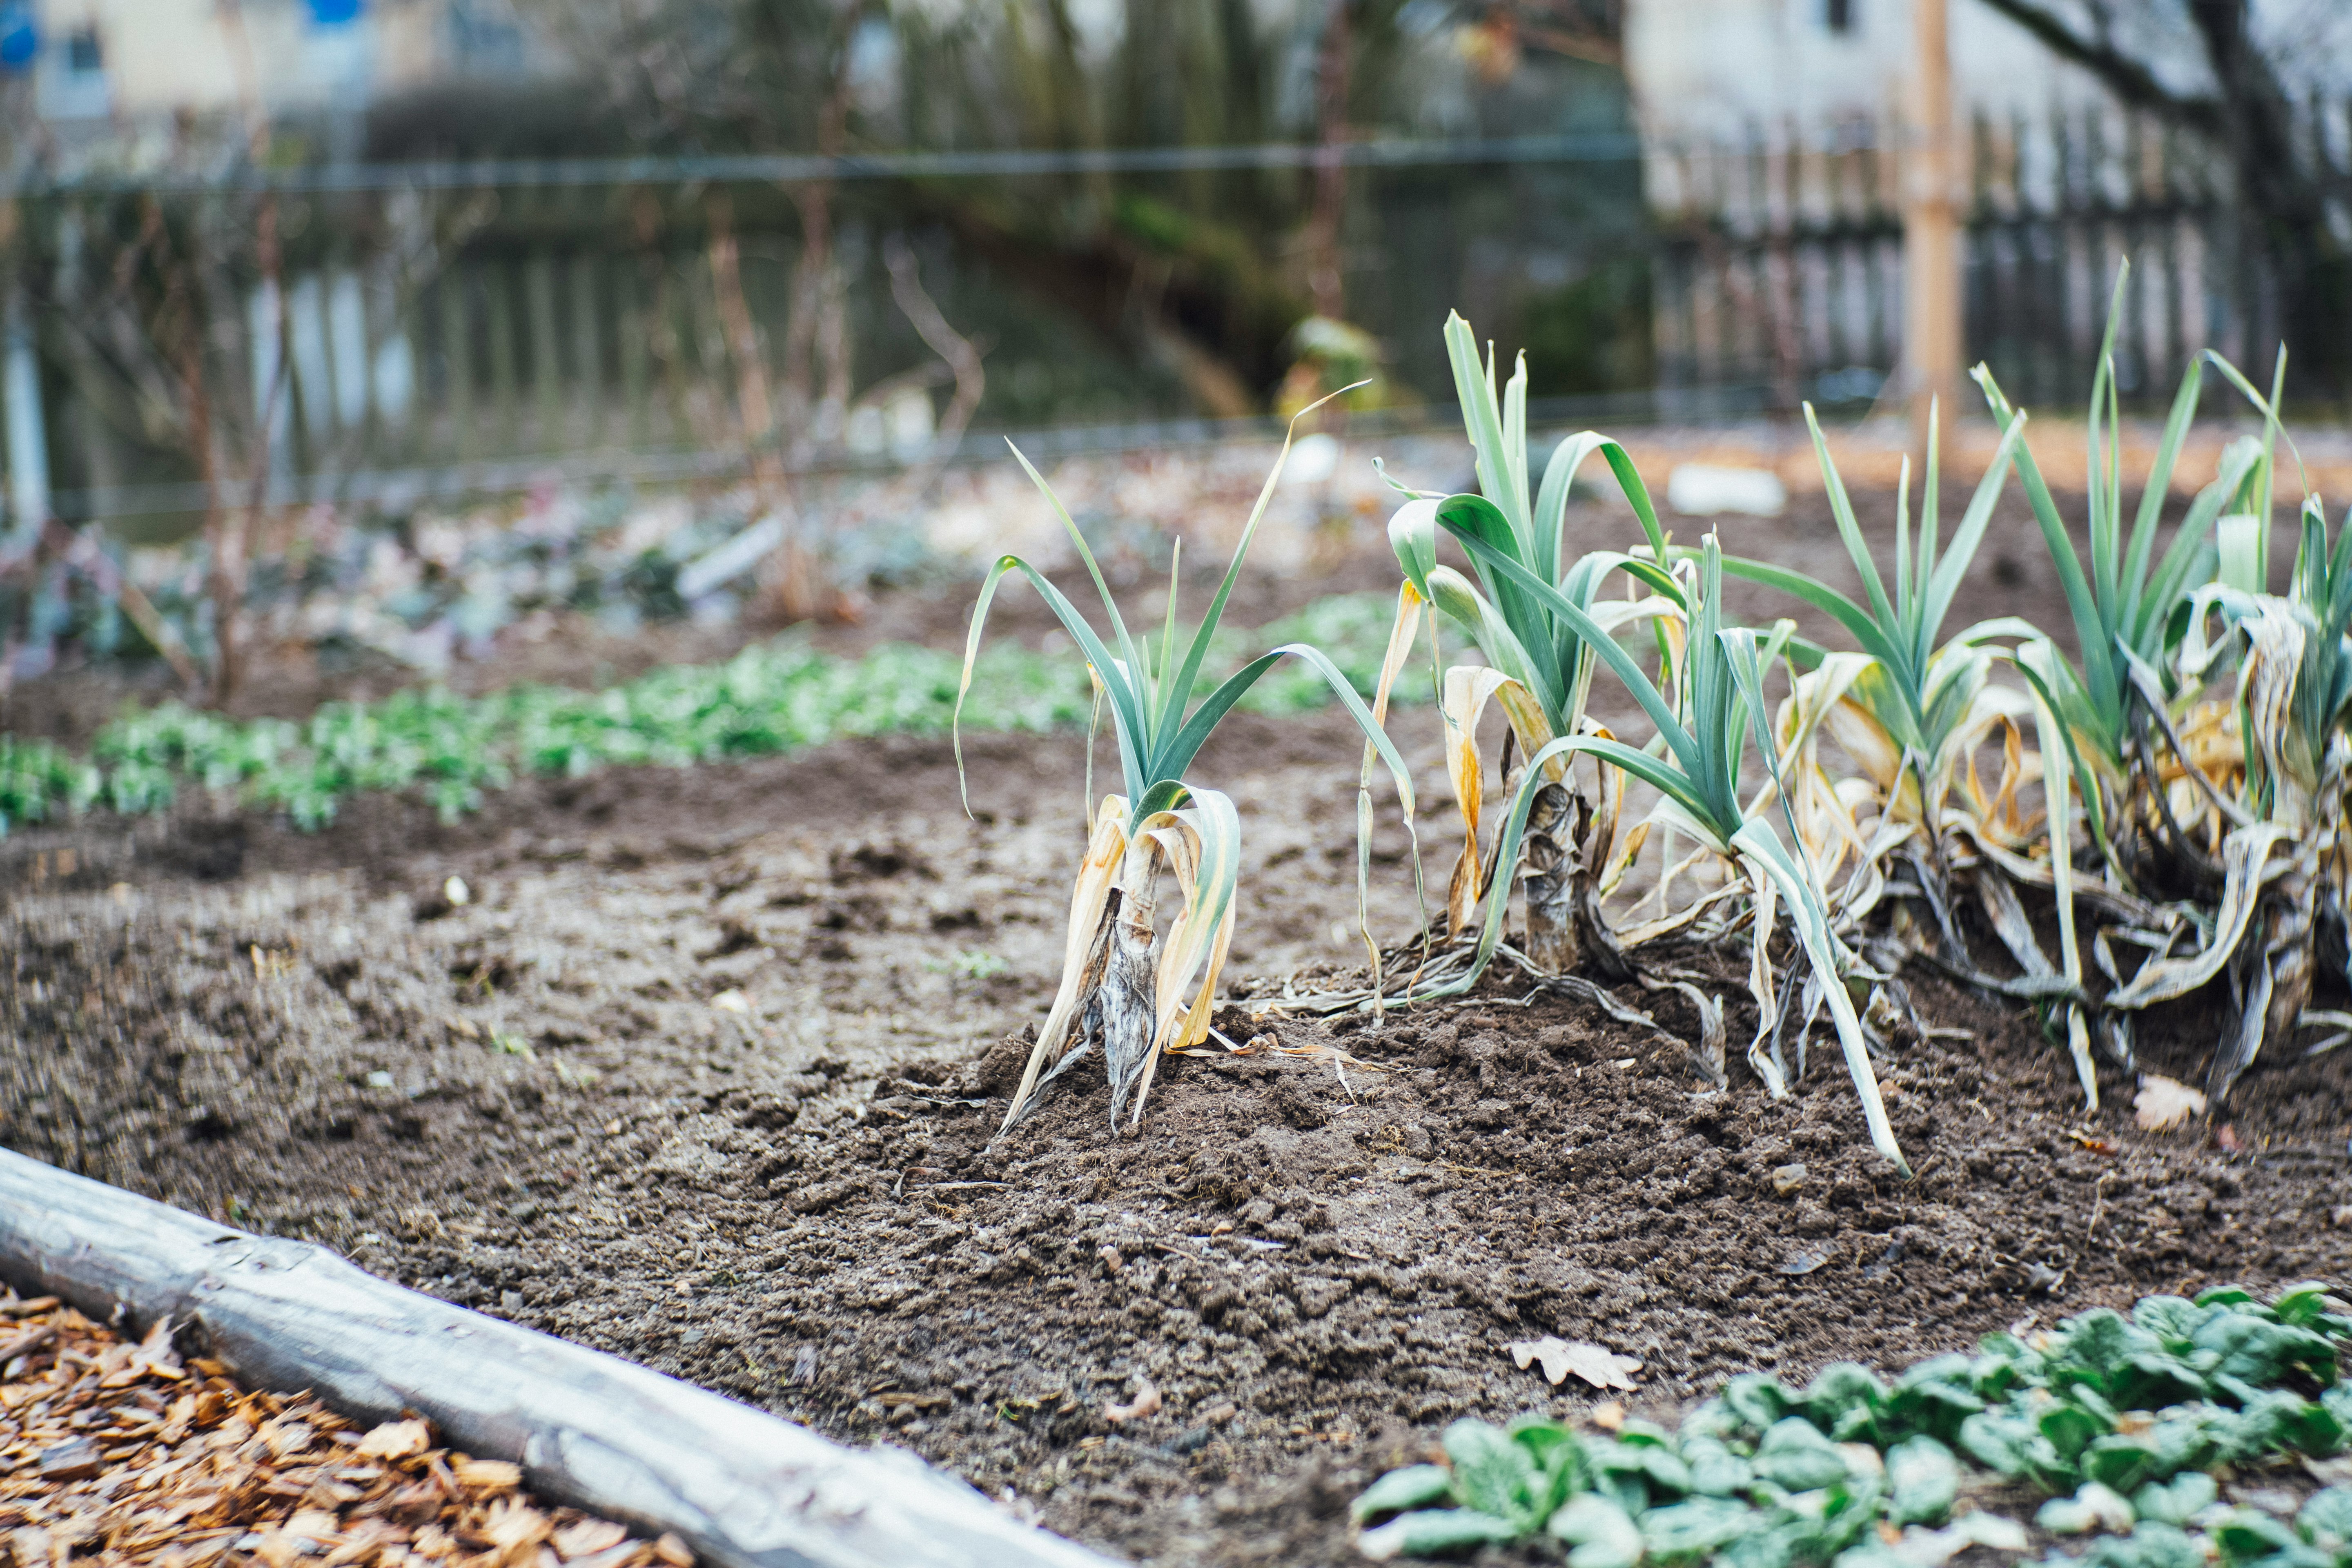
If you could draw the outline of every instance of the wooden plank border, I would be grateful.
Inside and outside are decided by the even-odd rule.
[[[649,1531],[673,1530],[717,1568],[1108,1568],[1107,1558],[1017,1521],[971,1489],[899,1450],[852,1450],[768,1414],[613,1356],[468,1310],[380,1279],[313,1244],[251,1235],[0,1149],[0,1279],[138,1333],[162,1316],[191,1327],[208,1352],[250,1386],[281,1393],[307,1389],[352,1419],[373,1423],[412,1411],[434,1421],[448,1443],[476,1456],[519,1461],[533,1491]]]

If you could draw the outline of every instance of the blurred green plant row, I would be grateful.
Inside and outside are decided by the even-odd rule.
[[[473,699],[434,689],[408,689],[378,701],[326,703],[306,721],[231,719],[174,702],[123,715],[105,726],[84,758],[49,742],[0,734],[0,831],[102,806],[129,815],[162,811],[191,785],[285,812],[295,826],[312,831],[331,820],[341,801],[357,792],[418,790],[446,820],[479,807],[486,793],[526,775],[576,775],[610,764],[670,764],[782,753],[850,736],[946,733],[954,710],[961,665],[956,654],[911,645],[887,644],[855,658],[825,654],[790,637],[748,648],[721,664],[663,668],[600,692],[527,685]],[[967,704],[966,723],[992,731],[1036,731],[1086,723],[1092,703],[1084,667],[1010,644],[989,654],[984,693]],[[1392,603],[1385,593],[1329,597],[1283,619],[1271,631],[1323,647],[1361,691],[1376,683]],[[1281,670],[1257,684],[1243,705],[1270,714],[1297,711],[1328,701],[1330,693],[1311,672]],[[1212,662],[1238,665],[1238,638],[1223,639]]]
[[[1636,1418],[1610,1435],[1580,1434],[1546,1417],[1526,1416],[1505,1428],[1463,1419],[1444,1435],[1444,1463],[1412,1466],[1383,1475],[1353,1506],[1368,1556],[1430,1556],[1547,1536],[1568,1543],[1570,1568],[1711,1563],[1743,1568],[1833,1563],[1837,1568],[1891,1568],[1945,1559],[1971,1545],[2027,1549],[2021,1521],[1961,1504],[1963,1493],[2006,1481],[2047,1495],[2033,1521],[2053,1536],[2105,1532],[2084,1560],[2053,1552],[2044,1568],[2083,1562],[2102,1568],[2337,1568],[2352,1563],[2352,1488],[2333,1486],[2306,1500],[2292,1519],[2221,1502],[2210,1472],[2343,1453],[2352,1432],[2352,1389],[2339,1382],[2336,1342],[2352,1333],[2352,1321],[2327,1311],[2323,1286],[2307,1283],[2264,1305],[2236,1288],[2142,1300],[2128,1316],[2101,1308],[2030,1340],[1988,1335],[1976,1356],[1950,1354],[1920,1363],[1888,1384],[1857,1363],[1832,1363],[1800,1391],[1759,1373],[1732,1377],[1672,1431]]]

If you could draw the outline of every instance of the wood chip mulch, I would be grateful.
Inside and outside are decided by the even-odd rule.
[[[402,1419],[363,1432],[306,1395],[284,1397],[238,1389],[216,1361],[176,1355],[168,1321],[132,1344],[52,1298],[24,1300],[0,1292],[0,1563],[14,1568],[68,1568],[71,1561],[160,1568],[692,1568],[693,1555],[676,1536],[632,1540],[624,1527],[572,1510],[539,1507],[521,1489],[520,1467],[440,1448],[425,1421]]]

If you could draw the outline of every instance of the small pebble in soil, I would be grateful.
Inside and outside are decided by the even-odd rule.
[[[1782,1197],[1788,1197],[1801,1189],[1807,1175],[1807,1168],[1802,1163],[1781,1165],[1772,1172],[1771,1182],[1776,1194]]]

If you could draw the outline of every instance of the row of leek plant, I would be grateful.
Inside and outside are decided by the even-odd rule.
[[[1773,1095],[1787,1093],[1786,1022],[1827,1009],[1876,1148],[1902,1166],[1871,1061],[1904,1003],[1891,969],[1912,952],[2041,1007],[2095,1105],[2095,1040],[2128,1067],[2135,1014],[2229,975],[2236,1023],[2214,1055],[2210,1090],[2218,1100],[2271,1035],[2352,1018],[2309,1010],[2323,939],[2344,950],[2351,853],[2339,841],[2352,750],[2352,530],[2331,545],[2320,503],[2306,498],[2289,591],[2265,590],[2280,379],[2266,396],[2221,359],[2206,358],[2263,417],[2263,434],[2233,442],[2159,552],[2166,505],[2204,385],[2201,361],[2179,389],[2126,535],[2112,321],[2103,345],[2088,418],[2087,570],[2025,439],[2027,417],[1977,372],[2001,439],[1956,529],[1943,534],[1940,455],[1931,437],[1915,529],[1907,459],[1896,491],[1891,585],[1808,409],[1832,518],[1864,588],[1861,601],[1789,569],[1673,543],[1626,449],[1591,432],[1559,441],[1538,478],[1528,452],[1524,360],[1507,381],[1458,315],[1444,334],[1477,471],[1475,494],[1407,493],[1389,531],[1403,580],[1380,688],[1367,709],[1308,646],[1275,648],[1194,704],[1199,664],[1266,500],[1262,495],[1218,595],[1189,642],[1178,638],[1173,602],[1158,648],[1132,637],[1097,572],[1109,640],[1031,567],[1008,556],[992,572],[972,621],[966,679],[996,583],[1016,571],[1034,584],[1085,652],[1120,752],[1125,791],[1100,803],[1074,897],[1064,980],[1005,1125],[1032,1105],[1038,1085],[1102,1043],[1118,1111],[1147,1084],[1157,1055],[1203,1040],[1234,912],[1239,824],[1229,800],[1182,775],[1238,694],[1284,656],[1324,672],[1367,736],[1360,783],[1360,879],[1367,871],[1374,762],[1385,763],[1410,827],[1412,778],[1383,729],[1388,700],[1426,628],[1447,765],[1465,833],[1435,950],[1368,942],[1369,984],[1307,1000],[1325,1007],[1409,1005],[1467,992],[1500,957],[1548,982],[1678,987],[1697,1005],[1701,1070],[1726,1085],[1721,998],[1699,992],[1700,974],[1648,961],[1664,939],[1745,943],[1757,1024],[1746,1061]],[[1943,626],[2013,471],[2043,534],[2074,620],[2075,655],[2024,619],[2001,616],[1945,637]],[[1597,455],[1641,527],[1632,549],[1575,552],[1568,538],[1571,486]],[[1788,619],[1761,629],[1725,624],[1726,574],[1780,590],[1832,620],[1855,646],[1835,649],[1800,637]],[[1490,704],[1507,721],[1504,808],[1491,824],[1477,728]],[[1631,696],[1651,732],[1637,743],[1587,711],[1602,668]],[[1969,931],[1988,929],[2021,973],[1990,977],[1969,952]],[[1151,893],[1163,867],[1175,874],[1182,907],[1155,935]],[[2027,899],[2055,905],[2058,959],[2039,943]],[[1475,653],[1442,670],[1441,625]],[[1629,780],[1657,797],[1638,821],[1628,814]],[[1460,546],[1469,571],[1438,562],[1441,535]],[[1783,910],[1794,942],[1774,949]]]

